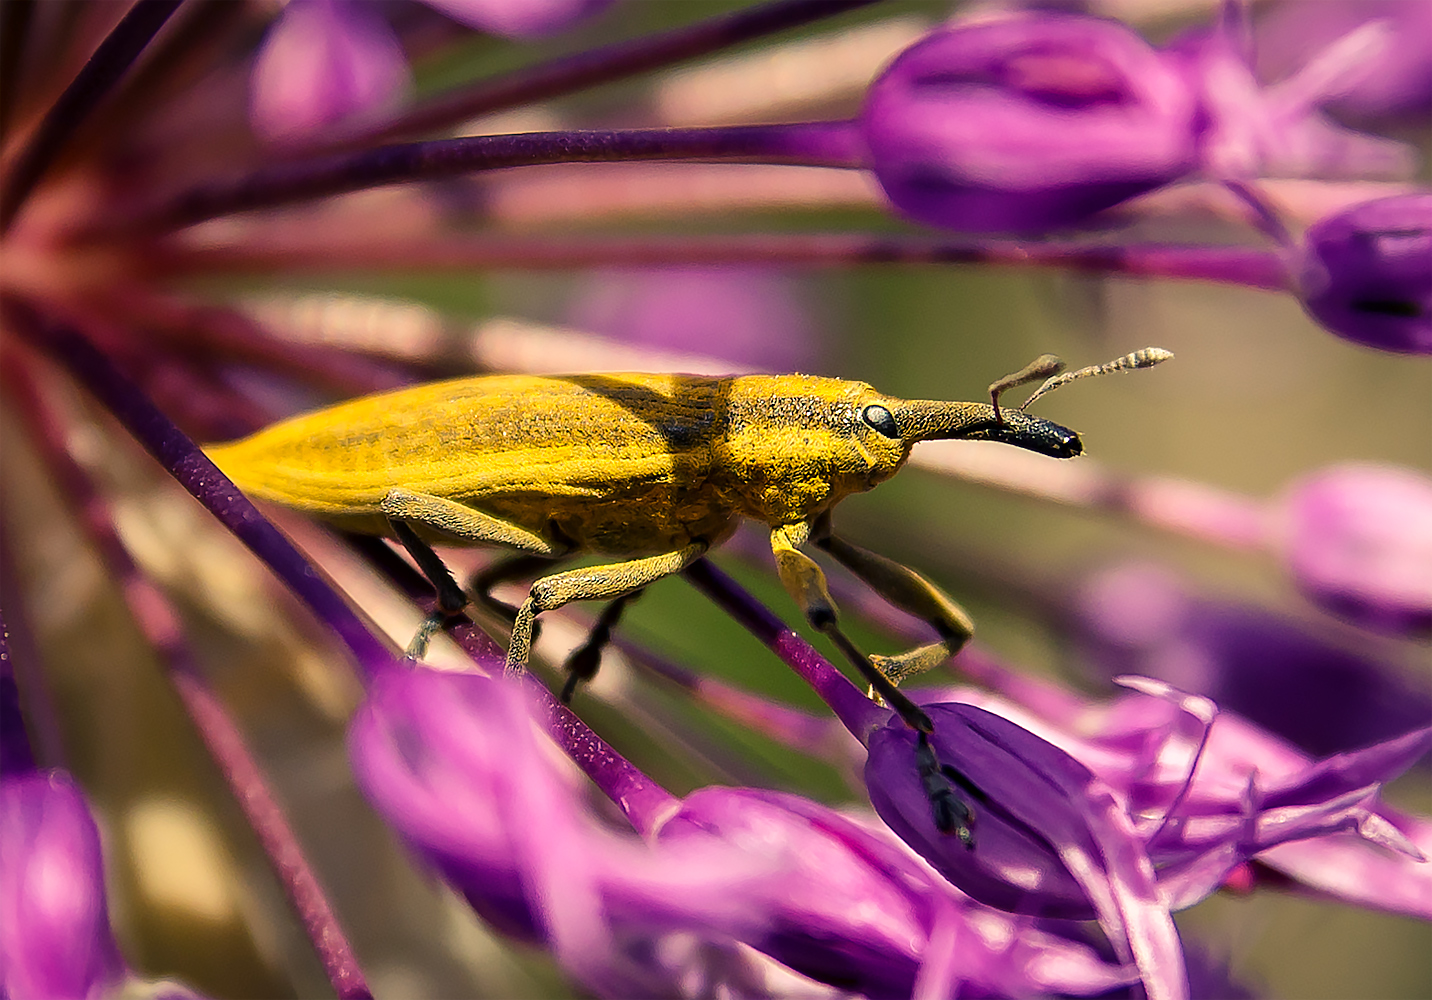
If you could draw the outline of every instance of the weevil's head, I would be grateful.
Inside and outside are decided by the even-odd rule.
[[[868,490],[894,475],[908,458],[913,445],[921,441],[948,438],[999,441],[1063,459],[1080,453],[1081,445],[1074,431],[1015,410],[1002,410],[998,418],[990,404],[899,399],[880,393],[865,383],[790,375],[741,377],[730,381],[729,420],[719,444],[718,466],[731,471],[734,481],[730,488],[745,498],[746,513],[774,524],[805,520],[848,495]]]
[[[1077,432],[1048,420],[1030,415],[1018,409],[1001,408],[997,415],[991,405],[983,403],[915,400],[896,402],[889,412],[901,438],[909,445],[922,441],[942,439],[993,441],[1012,445],[1055,458],[1070,458],[1082,454],[1082,444]]]

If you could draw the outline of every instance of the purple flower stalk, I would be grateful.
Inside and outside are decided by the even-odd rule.
[[[942,26],[895,58],[860,99],[809,80],[808,45],[840,52],[842,24],[811,25],[867,0],[772,0],[698,21],[682,5],[614,5],[599,0],[459,0],[384,7],[323,0],[283,5],[0,6],[0,593],[11,620],[31,623],[42,669],[0,677],[0,956],[5,995],[99,995],[135,986],[114,942],[201,984],[249,974],[274,992],[367,995],[359,963],[424,995],[549,995],[558,976],[593,996],[1151,996],[1199,995],[1203,946],[1170,915],[1225,887],[1252,894],[1277,924],[1265,884],[1422,920],[1432,918],[1432,822],[1382,801],[1383,786],[1425,752],[1424,701],[1348,695],[1322,746],[1297,737],[1328,718],[1288,694],[1322,665],[1330,622],[1220,618],[1225,594],[1182,603],[1161,633],[1153,587],[1125,614],[1144,641],[1098,655],[1164,677],[1105,703],[966,649],[954,663],[981,685],[874,702],[775,614],[791,612],[760,541],[769,609],[704,563],[652,588],[618,626],[605,666],[564,708],[547,673],[591,626],[581,613],[544,615],[533,679],[517,686],[489,676],[506,640],[502,607],[527,580],[478,603],[435,644],[430,666],[399,663],[432,590],[384,540],[330,536],[296,513],[255,508],[194,442],[227,439],[300,408],[485,367],[660,369],[663,356],[871,379],[882,390],[978,400],[1000,373],[1055,349],[1077,365],[1163,340],[1180,355],[1159,381],[1105,380],[1040,399],[1035,408],[1087,430],[1092,451],[1159,472],[1101,471],[1087,462],[1022,466],[1006,490],[1172,525],[1200,542],[1277,551],[1313,602],[1382,635],[1329,633],[1373,669],[1417,654],[1427,624],[1420,472],[1354,466],[1304,479],[1277,506],[1247,499],[1337,453],[1410,463],[1406,431],[1432,420],[1401,359],[1328,341],[1305,360],[1294,296],[1319,324],[1380,351],[1427,353],[1423,192],[1332,213],[1297,240],[1261,183],[1277,174],[1362,180],[1403,171],[1406,150],[1323,117],[1378,55],[1402,48],[1384,24],[1345,26],[1259,78],[1234,5],[1217,26],[1160,48],[1113,20],[1031,10]],[[1007,585],[1021,559],[1117,558],[1132,541],[1129,517],[1104,526],[1098,546],[1019,505],[982,524],[981,502],[918,474],[840,509],[836,530],[908,562],[968,602],[987,648],[1018,647],[1069,672],[1093,625],[1050,615],[1038,628]],[[237,933],[267,956],[205,966],[213,951],[170,939],[124,870],[105,899],[97,833],[78,788],[104,803],[119,841],[145,857],[128,824],[137,791],[169,786],[152,770],[215,766],[275,883],[255,890]],[[758,45],[769,60],[770,110],[736,123],[666,128],[652,98],[669,66]],[[1216,178],[1256,209],[1253,229],[1213,230],[1195,211],[1157,218],[1136,201],[1182,180]],[[1239,409],[1250,371],[1362,400],[1367,385],[1399,384],[1354,419],[1304,405]],[[928,630],[832,571],[831,584],[860,648],[888,649],[860,620],[925,644]],[[809,120],[786,121],[781,32],[830,32],[802,39]],[[135,722],[146,680],[170,686],[188,742]],[[1375,991],[1384,958],[1314,945],[1324,971],[1358,966],[1358,991]],[[1113,279],[1097,310],[1029,267]],[[947,537],[987,541],[998,558],[964,578]],[[1178,691],[1194,652],[1225,673],[1198,696]],[[1281,670],[1229,681],[1250,650],[1276,648]],[[1278,980],[1279,960],[1241,942],[1231,959]],[[514,110],[508,134],[466,134],[476,116]],[[894,217],[972,233],[1021,232],[1021,239],[928,235]],[[515,39],[570,27],[551,56]],[[767,648],[686,592],[694,582]],[[1306,181],[1308,203],[1348,203],[1332,186]],[[464,898],[461,910],[433,898],[433,872]],[[464,574],[488,561],[443,549]]]

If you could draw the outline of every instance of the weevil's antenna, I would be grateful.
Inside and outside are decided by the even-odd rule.
[[[1065,367],[1065,363],[1053,354],[1043,354],[1017,372],[1005,376],[990,385],[989,390],[996,423],[1003,424],[1004,420],[1000,410],[999,397],[1004,391],[1062,372]]]
[[[1105,364],[1087,367],[1053,376],[1043,383],[1020,407],[1021,411],[1026,410],[1032,403],[1043,395],[1077,379],[1151,367],[1173,358],[1173,353],[1162,348],[1148,347],[1113,360]]]

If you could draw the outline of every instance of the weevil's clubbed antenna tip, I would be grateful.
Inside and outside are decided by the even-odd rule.
[[[1042,378],[1046,378],[1063,371],[1065,365],[1063,361],[1053,354],[1044,354],[1016,372],[1007,375],[988,386],[996,423],[1002,425],[1004,420],[999,403],[999,397],[1003,392]]]
[[[1025,410],[1040,397],[1070,382],[1084,378],[1152,367],[1174,357],[1173,353],[1165,349],[1156,347],[1148,347],[1117,358],[1105,364],[1086,367],[1077,370],[1056,375],[1048,379],[1027,399],[1020,409]]]

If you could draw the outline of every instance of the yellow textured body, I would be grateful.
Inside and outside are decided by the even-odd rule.
[[[862,383],[798,375],[726,377],[625,373],[563,376],[489,375],[433,383],[356,400],[282,422],[243,440],[207,448],[209,456],[248,494],[362,530],[387,533],[382,501],[395,488],[447,498],[579,551],[634,555],[674,551],[692,542],[717,543],[742,515],[776,526],[808,521],[851,493],[868,489],[892,475],[909,455],[910,444],[883,437],[860,422],[861,409],[873,403],[899,404]],[[434,541],[464,542],[430,526],[414,525]]]

